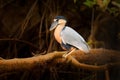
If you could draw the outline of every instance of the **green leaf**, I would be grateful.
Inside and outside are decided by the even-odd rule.
[[[74,2],[75,4],[77,0],[74,0]]]
[[[96,0],[92,1],[93,0],[86,0],[83,4],[91,8],[92,7],[96,4]]]

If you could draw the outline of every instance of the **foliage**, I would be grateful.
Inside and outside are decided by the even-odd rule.
[[[111,14],[115,15],[113,16],[118,16],[120,13],[120,9],[119,11],[120,7],[120,3],[119,5],[120,1],[118,0],[113,1],[111,0],[86,0],[83,4],[89,7],[89,8],[93,8],[94,6],[98,6],[100,10],[104,12],[107,11]]]
[[[92,7],[95,5],[97,5],[103,10],[105,10],[110,2],[110,0],[86,0],[84,3],[85,5],[91,8]]]
[[[84,4],[90,8],[91,8],[96,4],[96,0],[87,0],[82,4]]]

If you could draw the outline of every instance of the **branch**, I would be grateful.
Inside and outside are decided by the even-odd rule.
[[[111,3],[119,8],[120,8],[120,4],[114,1],[111,2]]]
[[[110,50],[102,49],[92,49],[90,52],[90,54],[84,54],[83,52],[79,51],[80,50],[73,52],[70,56],[69,55],[67,59],[61,57],[63,56],[62,55],[67,52],[55,52],[49,53],[45,55],[41,55],[28,58],[17,58],[5,60],[6,59],[1,59],[0,62],[0,73],[3,72],[7,71],[20,70],[30,70],[37,66],[43,66],[51,64],[55,64],[64,63],[67,61],[65,60],[69,61],[65,65],[70,64],[76,67],[77,68],[81,68],[85,69],[98,71],[101,70],[108,70],[109,67],[116,66],[120,66],[120,52]],[[98,66],[94,65],[90,65],[90,64],[94,64],[94,61],[99,64]],[[102,59],[104,59],[105,62],[102,62],[105,64],[101,64]],[[89,61],[90,60],[92,61]],[[109,62],[106,62],[107,61]],[[90,62],[92,63],[89,63]],[[85,64],[86,63],[88,64]]]
[[[13,39],[7,38],[3,38],[5,39],[0,39],[0,41],[11,41],[12,42],[13,41],[18,43],[22,43],[26,45],[28,45],[33,49],[40,51],[40,49],[36,46],[30,42],[23,40],[12,38]]]

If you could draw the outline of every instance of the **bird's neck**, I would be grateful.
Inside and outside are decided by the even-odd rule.
[[[57,42],[61,44],[62,42],[62,40],[60,34],[62,30],[65,26],[65,24],[61,24],[57,26],[54,32],[55,40],[56,38]]]

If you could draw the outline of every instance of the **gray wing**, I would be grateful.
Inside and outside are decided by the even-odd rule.
[[[66,44],[66,43],[71,45],[87,53],[89,52],[89,46],[88,45],[81,35],[76,32],[76,31],[69,27],[65,27],[61,32],[61,37],[64,44]]]

